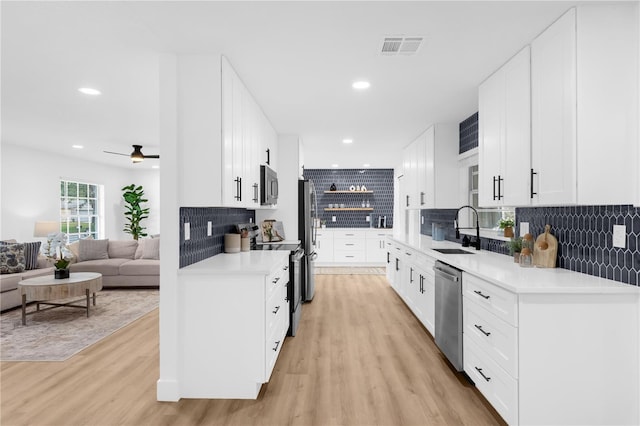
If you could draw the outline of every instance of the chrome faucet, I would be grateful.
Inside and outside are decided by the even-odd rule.
[[[456,213],[454,221],[456,239],[460,239],[460,234],[459,229],[475,229],[471,227],[458,227],[458,215],[460,211],[465,208],[469,208],[475,212],[476,220],[476,236],[475,241],[471,241],[470,243],[476,250],[480,250],[481,244],[479,228],[479,221],[478,214],[477,210],[473,207],[468,205],[466,205],[459,208]],[[463,240],[463,246],[468,246],[469,244],[468,239],[469,238],[465,236]]]

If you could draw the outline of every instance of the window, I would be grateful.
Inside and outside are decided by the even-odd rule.
[[[99,227],[101,219],[99,202],[100,198],[99,185],[72,181],[60,180],[60,212],[61,232],[67,233],[69,243],[91,236],[96,239],[99,237]]]
[[[499,229],[498,225],[500,220],[509,218],[515,221],[515,210],[511,207],[487,208],[478,208],[478,183],[479,165],[469,166],[469,204],[478,211],[479,222],[480,228],[487,229]],[[475,228],[475,223],[472,223],[468,225]],[[472,215],[470,217],[471,221],[473,221]]]

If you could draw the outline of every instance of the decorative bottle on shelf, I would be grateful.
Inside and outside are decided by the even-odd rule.
[[[332,183],[330,187],[330,191],[336,191],[336,187],[335,183]]]
[[[365,201],[363,198],[361,205],[362,208],[365,208]]]
[[[368,199],[366,202],[366,207],[369,208],[370,208],[370,204]]]

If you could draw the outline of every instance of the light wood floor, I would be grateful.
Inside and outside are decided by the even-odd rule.
[[[451,370],[426,331],[380,275],[318,275],[316,279],[316,294],[312,303],[305,305],[298,335],[286,340],[270,382],[264,386],[257,400],[182,400],[176,404],[155,401],[158,370],[158,310],[154,311],[127,327],[64,362],[1,362],[0,425],[203,425],[225,424],[244,425],[473,425],[504,424],[502,420],[463,376]]]

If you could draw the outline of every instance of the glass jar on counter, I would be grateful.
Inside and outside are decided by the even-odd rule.
[[[533,236],[528,233],[523,236],[522,243],[522,247],[520,255],[520,259],[519,263],[521,267],[533,267],[533,253],[534,247]]]

